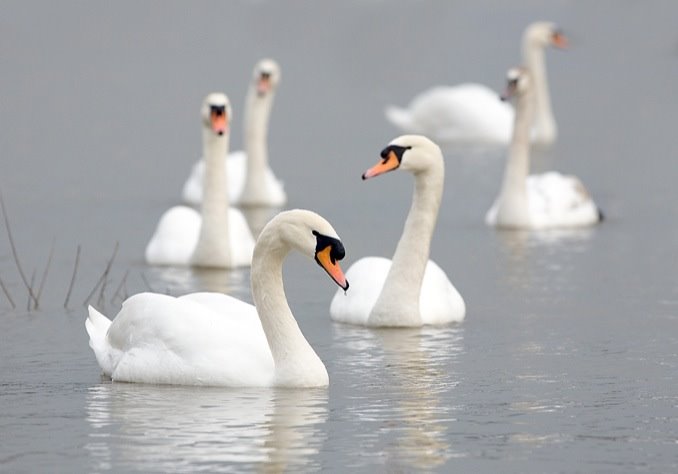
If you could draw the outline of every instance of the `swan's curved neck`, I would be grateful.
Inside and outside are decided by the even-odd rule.
[[[261,196],[265,194],[265,176],[268,165],[268,155],[267,140],[269,119],[274,96],[273,91],[262,97],[257,96],[256,86],[252,85],[249,89],[246,102],[244,134],[245,150],[247,155],[246,168],[246,177],[241,199],[242,203],[261,201]]]
[[[534,141],[537,143],[550,143],[554,141],[557,135],[557,126],[553,115],[545,62],[545,48],[526,37],[523,42],[523,61],[531,73],[534,90],[534,99],[536,106],[534,121]]]
[[[303,335],[288,305],[283,286],[282,266],[284,259],[291,249],[281,242],[275,229],[269,224],[262,232],[255,247],[252,262],[251,274],[252,296],[275,363],[275,385],[280,386],[292,385],[297,386],[310,386],[327,385],[327,372],[324,365]]]
[[[232,263],[228,230],[228,210],[229,206],[226,180],[225,157],[228,152],[229,142],[229,137],[228,133],[221,136],[216,135],[209,130],[203,129],[203,153],[205,162],[202,209],[201,208],[202,222],[198,242],[192,257],[192,263],[197,266],[216,267],[229,267]]]
[[[513,134],[498,201],[497,223],[506,226],[524,226],[529,224],[529,213],[526,182],[529,171],[529,161],[530,131],[534,113],[534,100],[530,92],[526,92],[518,97],[514,122]]]
[[[419,302],[422,283],[430,253],[430,246],[438,215],[444,184],[444,164],[441,159],[437,165],[415,175],[415,186],[412,204],[405,224],[404,230],[393,257],[391,266],[382,291],[368,319],[369,325],[382,326],[421,326],[421,318]]]

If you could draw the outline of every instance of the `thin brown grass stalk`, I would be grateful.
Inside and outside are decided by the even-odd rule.
[[[111,303],[115,303],[114,302],[120,293],[120,292],[125,284],[129,274],[129,268],[125,273],[121,281],[117,287],[110,301]]]
[[[72,275],[64,303],[64,308],[67,309],[69,300],[71,295],[75,280],[78,268],[80,255],[81,251],[81,246],[78,244],[77,248],[75,260],[74,267]]]
[[[84,307],[87,305],[94,294],[100,287],[104,283],[107,278],[114,260],[116,256],[120,243],[116,242],[113,253],[108,262],[103,273],[92,290],[87,297],[83,303]]]
[[[37,308],[38,300],[33,291],[32,285],[29,284],[20,262],[14,241],[9,221],[4,202],[4,199],[0,191],[0,208],[2,211],[4,221],[8,237],[14,260],[22,280],[29,293],[30,299],[32,299]]]
[[[49,255],[46,266],[44,271],[36,294],[37,300],[34,306],[34,309],[38,310],[38,306],[47,276],[52,262],[55,244],[55,240],[53,238]]]
[[[31,311],[31,304],[33,301],[37,308],[37,299],[34,300],[33,295],[34,295],[33,291],[33,287],[35,282],[36,273],[37,269],[34,269],[32,273],[28,294],[27,307],[26,306],[27,311]]]
[[[13,300],[9,292],[2,279],[0,277],[0,287],[3,291],[7,299],[12,307],[12,309],[16,309],[16,305]]]

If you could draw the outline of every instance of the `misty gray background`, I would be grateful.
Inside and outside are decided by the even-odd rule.
[[[678,57],[677,4],[671,1],[531,1],[363,1],[337,2],[1,2],[0,25],[0,186],[23,267],[39,281],[53,244],[54,255],[38,311],[26,311],[27,296],[15,267],[4,226],[0,232],[0,275],[19,308],[15,310],[0,293],[0,470],[8,472],[145,472],[305,470],[403,472],[425,470],[477,472],[672,472],[678,465],[677,367],[678,317],[676,146]],[[290,207],[312,208],[332,222],[348,250],[344,268],[364,255],[392,255],[411,199],[412,177],[400,172],[362,183],[359,175],[378,160],[378,152],[398,133],[382,117],[386,104],[406,105],[415,94],[433,85],[474,81],[501,90],[506,69],[519,61],[519,39],[524,26],[538,18],[558,22],[571,40],[570,50],[547,52],[549,78],[560,135],[556,145],[533,159],[533,170],[557,169],[579,175],[608,218],[600,227],[572,232],[529,233],[499,232],[484,227],[483,216],[495,196],[504,164],[505,152],[446,149],[446,191],[430,256],[445,270],[468,304],[467,320],[459,326],[406,331],[375,331],[330,323],[328,307],[335,288],[315,265],[296,255],[286,265],[286,292],[303,331],[329,369],[330,388],[321,391],[235,390],[112,384],[102,380],[84,330],[84,301],[119,243],[100,309],[113,318],[124,294],[153,289],[174,294],[210,289],[249,299],[248,271],[223,272],[153,269],[143,264],[143,250],[163,210],[178,203],[182,184],[200,152],[199,105],[206,92],[225,91],[235,106],[231,148],[241,148],[242,104],[253,64],[265,55],[279,60],[284,74],[273,109],[269,138],[271,166],[286,185]],[[78,244],[83,250],[69,309],[63,307]]]

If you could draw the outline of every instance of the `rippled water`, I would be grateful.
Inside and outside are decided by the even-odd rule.
[[[342,2],[339,6],[306,2],[144,3],[135,5],[7,3],[0,18],[0,127],[0,185],[26,278],[38,286],[52,247],[53,257],[37,310],[30,309],[4,228],[0,230],[0,275],[17,308],[0,293],[0,472],[291,472],[324,470],[338,472],[674,472],[678,467],[678,216],[676,183],[678,42],[674,2],[522,2]],[[572,39],[569,52],[548,52],[549,74],[561,137],[554,148],[534,154],[534,170],[560,169],[580,176],[608,217],[601,226],[586,230],[531,233],[494,231],[483,226],[483,216],[496,194],[504,161],[504,150],[446,150],[446,189],[431,253],[467,301],[467,319],[462,325],[408,330],[371,330],[332,323],[327,310],[335,287],[313,264],[293,255],[285,267],[286,293],[301,328],[329,370],[328,390],[243,390],[119,384],[102,379],[84,330],[85,299],[113,317],[126,295],[149,289],[174,295],[199,290],[222,291],[250,301],[248,270],[230,272],[148,268],[142,261],[143,249],[162,211],[178,202],[180,188],[199,149],[198,106],[205,92],[225,89],[235,107],[233,147],[241,147],[239,120],[250,68],[263,55],[273,55],[283,66],[283,79],[274,107],[270,133],[272,167],[285,182],[292,207],[310,207],[330,219],[347,248],[346,267],[362,256],[392,254],[411,199],[412,178],[400,172],[363,183],[359,175],[377,160],[379,150],[398,133],[382,119],[385,104],[405,104],[416,93],[433,84],[474,80],[498,89],[518,53],[517,37],[528,22],[543,18],[558,21]],[[81,256],[68,308],[63,308],[79,244]],[[115,249],[119,243],[103,288],[95,287]],[[267,213],[247,216],[256,228],[268,218]]]

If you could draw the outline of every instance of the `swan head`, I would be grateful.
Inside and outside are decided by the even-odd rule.
[[[508,70],[507,75],[507,83],[505,92],[501,96],[501,100],[507,101],[513,97],[520,97],[529,91],[531,86],[530,82],[531,82],[529,71],[523,67],[516,67]]]
[[[349,284],[338,262],[345,257],[345,249],[335,230],[328,221],[316,213],[308,210],[297,209],[281,212],[270,221],[261,232],[257,246],[260,241],[265,245],[292,248],[314,259],[341,288],[345,290],[349,289]]]
[[[201,107],[201,114],[204,128],[211,131],[216,135],[222,136],[227,133],[230,122],[232,118],[232,112],[230,102],[227,96],[222,93],[211,93],[206,96]]]
[[[389,143],[380,153],[381,159],[378,163],[366,171],[362,176],[363,180],[374,177],[399,168],[416,174],[429,169],[437,163],[442,161],[442,153],[440,148],[431,140],[426,137],[419,135],[402,135]]]
[[[543,48],[550,46],[560,49],[565,49],[568,45],[568,41],[566,37],[558,26],[551,22],[541,21],[530,24],[524,32],[524,39],[525,43],[533,44],[541,46]]]
[[[266,58],[259,61],[254,67],[252,81],[258,97],[264,97],[272,94],[276,89],[280,80],[281,76],[280,68],[277,62],[271,59]]]

